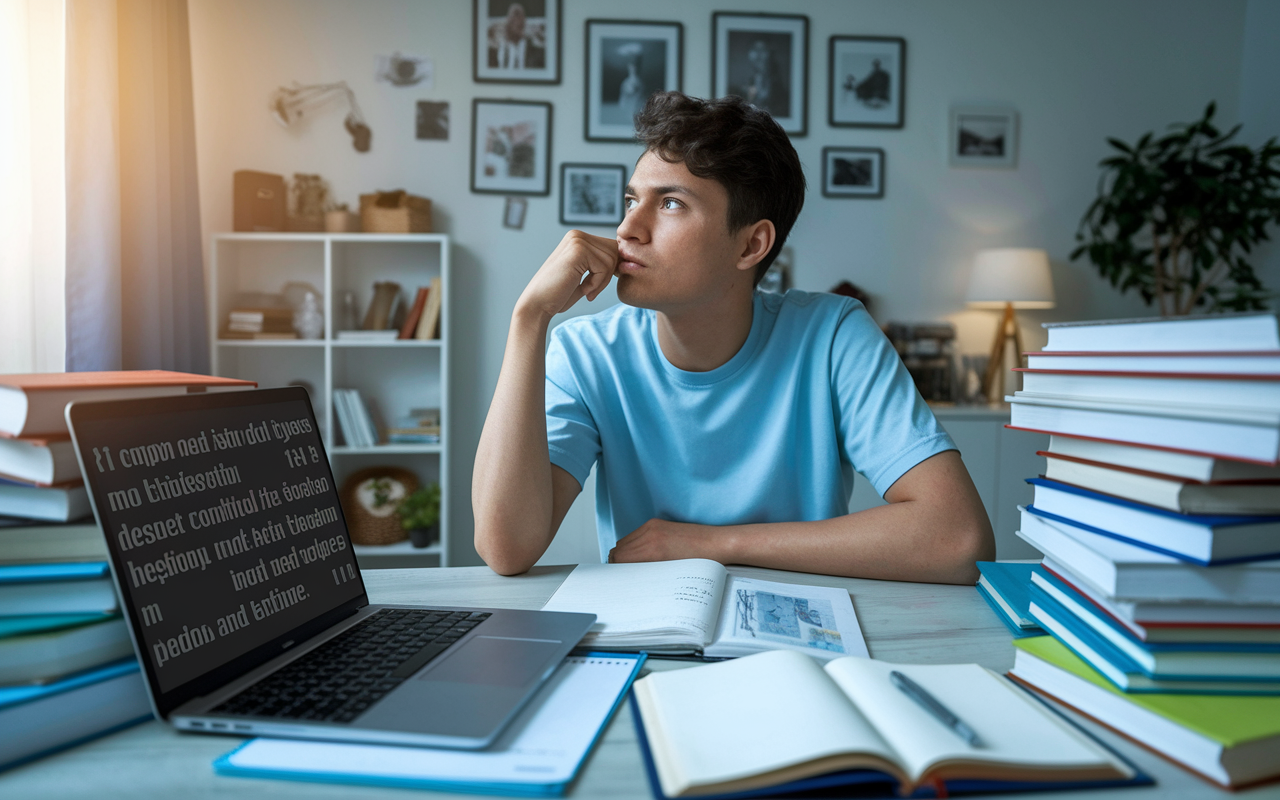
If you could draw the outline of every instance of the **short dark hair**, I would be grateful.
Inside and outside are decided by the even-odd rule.
[[[782,127],[766,112],[735,96],[709,100],[690,97],[680,92],[670,91],[653,94],[636,118],[637,139],[651,152],[669,163],[683,163],[692,175],[718,181],[728,191],[728,228],[732,233],[765,218],[773,222],[777,238],[768,254],[757,264],[754,281],[757,285],[782,248],[804,204],[806,183],[799,157]]]

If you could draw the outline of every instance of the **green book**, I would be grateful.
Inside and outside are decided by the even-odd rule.
[[[1280,776],[1280,696],[1259,696],[1167,694],[1126,694],[1115,687],[1061,643],[1050,636],[1015,640],[1016,657],[1011,676],[1049,695],[1225,787],[1237,788]]]

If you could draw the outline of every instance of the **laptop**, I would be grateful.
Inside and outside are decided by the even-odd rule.
[[[371,605],[365,590],[318,425],[305,389],[291,388],[70,404],[65,413],[97,521],[106,536],[112,571],[157,717],[187,731],[474,749],[487,747],[590,628],[595,615],[480,608]]]

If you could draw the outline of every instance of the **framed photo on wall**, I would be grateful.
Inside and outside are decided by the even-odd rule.
[[[648,98],[656,92],[682,89],[682,24],[678,22],[627,21],[594,19],[586,21],[585,116],[585,138],[590,141],[631,141],[635,139],[634,117],[644,106]]]
[[[560,84],[562,11],[562,0],[473,0],[473,79],[477,82],[544,84]]]
[[[549,102],[484,99],[475,98],[472,107],[471,192],[513,195],[546,195],[550,193],[551,130],[552,106]]]
[[[712,97],[735,95],[770,113],[788,134],[801,137],[807,134],[808,17],[800,15],[748,14],[717,12],[713,14],[712,47]]]
[[[827,147],[822,149],[822,192],[824,196],[834,198],[850,198],[879,199],[884,197],[885,153],[881,148],[850,147]]]
[[[830,125],[836,127],[902,128],[904,124],[906,43],[901,37],[832,36],[829,41],[828,78],[829,92],[828,113]]]
[[[1018,141],[1018,113],[1012,108],[953,107],[950,112],[949,139],[949,164],[954,167],[1016,168]]]
[[[563,163],[561,167],[560,184],[560,222],[565,225],[618,225],[623,220],[623,191],[626,180],[626,168],[622,165],[575,163]]]

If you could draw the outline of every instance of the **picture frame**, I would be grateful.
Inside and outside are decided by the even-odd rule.
[[[906,43],[903,37],[855,36],[830,36],[828,52],[828,122],[833,127],[884,128],[904,128],[905,114]]]
[[[626,181],[626,167],[622,165],[590,163],[562,163],[560,174],[560,222],[564,225],[608,225],[615,226],[621,223],[624,215],[623,198]]]
[[[478,83],[559,84],[561,79],[563,0],[473,0],[472,26],[473,80]]]
[[[1019,119],[1016,109],[1000,107],[956,106],[951,108],[948,145],[948,160],[951,167],[1016,168],[1017,163]]]
[[[526,197],[508,196],[505,201],[503,215],[503,227],[516,230],[523,230],[528,202]]]
[[[552,107],[550,102],[500,99],[474,98],[472,102],[472,132],[470,174],[471,192],[476,193],[543,196],[550,194]]]
[[[882,148],[860,147],[824,147],[822,151],[822,193],[824,197],[856,199],[880,199],[884,197],[885,187],[885,152]]]
[[[714,12],[712,28],[712,97],[735,95],[770,113],[789,135],[799,137],[807,135],[808,89],[808,17],[803,15],[762,14]]]
[[[584,138],[589,141],[631,142],[635,140],[634,118],[652,94],[659,91],[682,90],[683,46],[683,23],[676,22],[588,19],[585,24],[584,117]]]

